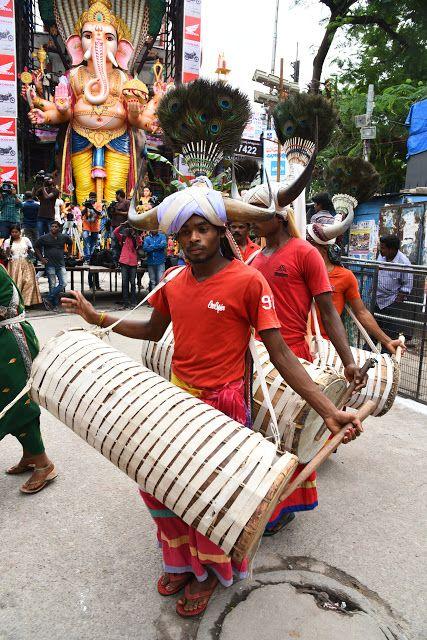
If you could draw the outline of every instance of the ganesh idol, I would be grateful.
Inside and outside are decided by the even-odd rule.
[[[148,88],[139,80],[128,73],[129,65],[136,52],[131,40],[136,40],[136,50],[140,45],[144,16],[144,2],[119,3],[126,8],[126,15],[131,23],[132,31],[122,18],[111,11],[112,5],[109,0],[89,0],[88,8],[78,16],[73,25],[77,2],[65,2],[58,0],[55,4],[58,26],[72,60],[72,68],[60,79],[53,102],[43,100],[31,89],[27,95],[31,106],[29,117],[33,124],[54,124],[69,123],[63,153],[61,183],[62,191],[70,193],[75,186],[77,203],[82,204],[91,192],[97,192],[97,202],[114,200],[116,191],[121,188],[130,193],[134,185],[136,171],[135,130],[156,131],[158,126],[155,111],[162,94],[161,82],[154,86],[155,96],[148,102]]]

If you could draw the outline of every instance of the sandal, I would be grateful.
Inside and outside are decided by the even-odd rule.
[[[178,615],[185,618],[198,616],[206,610],[208,603],[218,584],[218,582],[216,582],[213,587],[209,590],[192,594],[191,594],[189,590],[188,585],[186,585],[184,592],[185,599],[180,598],[177,602],[176,607],[176,611]],[[201,600],[200,604],[194,609],[190,611],[185,610],[184,607],[187,601],[196,601]]]
[[[193,578],[193,574],[189,573],[184,574],[168,574],[169,582],[165,584],[164,581],[165,575],[160,576],[157,585],[157,590],[162,596],[166,596],[173,595],[179,592]],[[171,589],[167,589],[168,585],[174,585]],[[172,577],[173,575],[177,575],[177,577]]]
[[[276,524],[270,529],[265,529],[264,534],[263,532],[263,537],[269,537],[273,536],[278,533],[288,525],[295,517],[295,512],[290,512],[284,514]]]
[[[34,471],[35,467],[35,464],[28,463],[24,462],[26,461],[20,460],[20,462],[6,470],[5,473],[9,475],[16,475],[24,473],[28,471]]]
[[[58,474],[54,464],[52,463],[42,468],[35,467],[34,471],[45,471],[49,469],[51,470],[47,474],[44,479],[40,480],[28,481],[20,488],[21,492],[27,494],[31,494],[36,493],[42,490],[45,486],[56,478]]]

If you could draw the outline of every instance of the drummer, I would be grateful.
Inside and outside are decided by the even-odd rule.
[[[395,354],[398,346],[405,352],[406,348],[404,342],[399,339],[394,340],[381,329],[374,317],[366,307],[362,301],[357,280],[352,271],[343,267],[341,263],[341,249],[336,243],[336,237],[326,241],[319,227],[328,226],[334,224],[334,217],[327,212],[322,211],[313,215],[307,229],[307,240],[316,247],[322,257],[325,264],[332,289],[332,301],[339,315],[343,313],[345,305],[349,304],[357,319],[364,328],[376,341],[381,343],[382,347],[390,353]],[[320,332],[325,339],[329,340],[328,334],[318,313]]]
[[[256,329],[264,342],[274,365],[283,377],[324,418],[329,431],[336,433],[343,424],[353,423],[346,436],[346,442],[360,434],[361,428],[359,421],[340,411],[321,393],[282,339],[271,290],[261,273],[233,259],[229,244],[225,241],[227,217],[222,196],[214,190],[201,191],[198,187],[191,187],[166,198],[158,208],[157,216],[159,224],[169,233],[176,233],[188,263],[177,276],[152,295],[150,302],[154,308],[149,320],[123,320],[113,331],[132,338],[159,341],[172,319],[174,329],[175,345],[172,366],[172,382],[243,424],[249,424],[248,408],[245,398],[245,356],[248,348],[251,326]],[[150,494],[140,492],[157,526],[157,534],[162,550],[165,573],[158,579],[158,592],[166,596],[175,594],[185,587],[185,595],[177,601],[176,610],[180,616],[191,617],[203,612],[218,582],[229,587],[233,581],[233,572],[243,578],[247,570],[247,561],[233,567],[230,558],[216,545],[185,523]],[[73,292],[74,297],[62,301],[66,308],[79,314],[90,323],[105,327],[112,325],[117,318],[96,311],[79,292]],[[192,188],[197,188],[197,199],[187,199]]]
[[[308,320],[313,297],[317,303],[321,317],[335,347],[345,367],[345,376],[350,381],[355,381],[359,390],[367,382],[360,377],[360,370],[355,364],[348,342],[345,330],[332,302],[331,287],[325,266],[318,252],[305,240],[299,239],[291,208],[281,208],[277,201],[277,191],[273,190],[275,204],[276,216],[267,221],[258,222],[252,226],[256,237],[265,237],[266,246],[253,260],[250,264],[264,275],[274,295],[276,312],[281,325],[280,332],[294,354],[309,361],[313,361],[306,338]],[[295,517],[295,512],[313,510],[317,505],[316,471],[309,479],[286,500],[277,506],[267,526],[265,535],[275,535]],[[250,204],[267,207],[271,196],[267,185],[263,184],[252,188],[244,195],[244,201]],[[296,473],[300,472],[304,465],[299,465]]]

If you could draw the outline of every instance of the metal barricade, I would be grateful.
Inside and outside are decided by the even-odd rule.
[[[414,265],[406,266],[389,263],[380,263],[351,258],[343,258],[343,266],[352,270],[358,281],[362,300],[373,315],[384,332],[394,339],[400,334],[405,335],[408,351],[402,359],[399,391],[401,395],[427,404],[427,328],[427,267]],[[350,344],[363,348],[365,341],[347,315],[343,320],[346,325]],[[384,299],[383,285],[385,279],[392,288],[402,287],[410,292],[395,299]]]

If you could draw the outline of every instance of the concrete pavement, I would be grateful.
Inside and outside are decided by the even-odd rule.
[[[239,600],[241,626],[228,616],[232,591],[218,590],[202,623],[182,621],[174,613],[175,598],[160,598],[154,587],[162,568],[152,523],[131,480],[54,418],[44,411],[42,423],[47,451],[60,469],[60,476],[50,487],[36,496],[23,496],[17,491],[23,478],[0,475],[0,537],[2,544],[0,595],[0,640],[26,640],[34,637],[66,640],[182,640],[275,638],[280,627],[280,611],[286,616],[292,582],[296,583],[302,574],[311,585],[321,578],[358,592],[392,621],[403,637],[418,640],[427,637],[423,600],[426,587],[425,572],[425,465],[427,409],[407,401],[399,401],[385,417],[368,419],[363,437],[343,448],[319,472],[319,507],[311,513],[299,514],[286,531],[263,541],[254,565],[254,577],[270,575],[275,591],[249,590],[247,597]],[[37,317],[33,323],[42,343],[60,330],[85,323],[74,316]],[[19,447],[11,437],[0,444],[0,468],[7,468],[19,458]],[[135,358],[140,357],[137,343],[113,334],[111,343]],[[324,640],[317,625],[311,629],[311,640]],[[331,631],[330,640],[343,637],[343,631]],[[291,631],[280,638],[306,638]],[[249,583],[240,583],[233,590],[244,592]],[[337,612],[320,612],[319,616],[336,616]],[[312,601],[301,609],[314,611]],[[346,629],[347,638],[359,638]],[[366,638],[376,640],[373,630]],[[261,630],[254,625],[263,619]],[[260,619],[259,610],[268,614]]]

